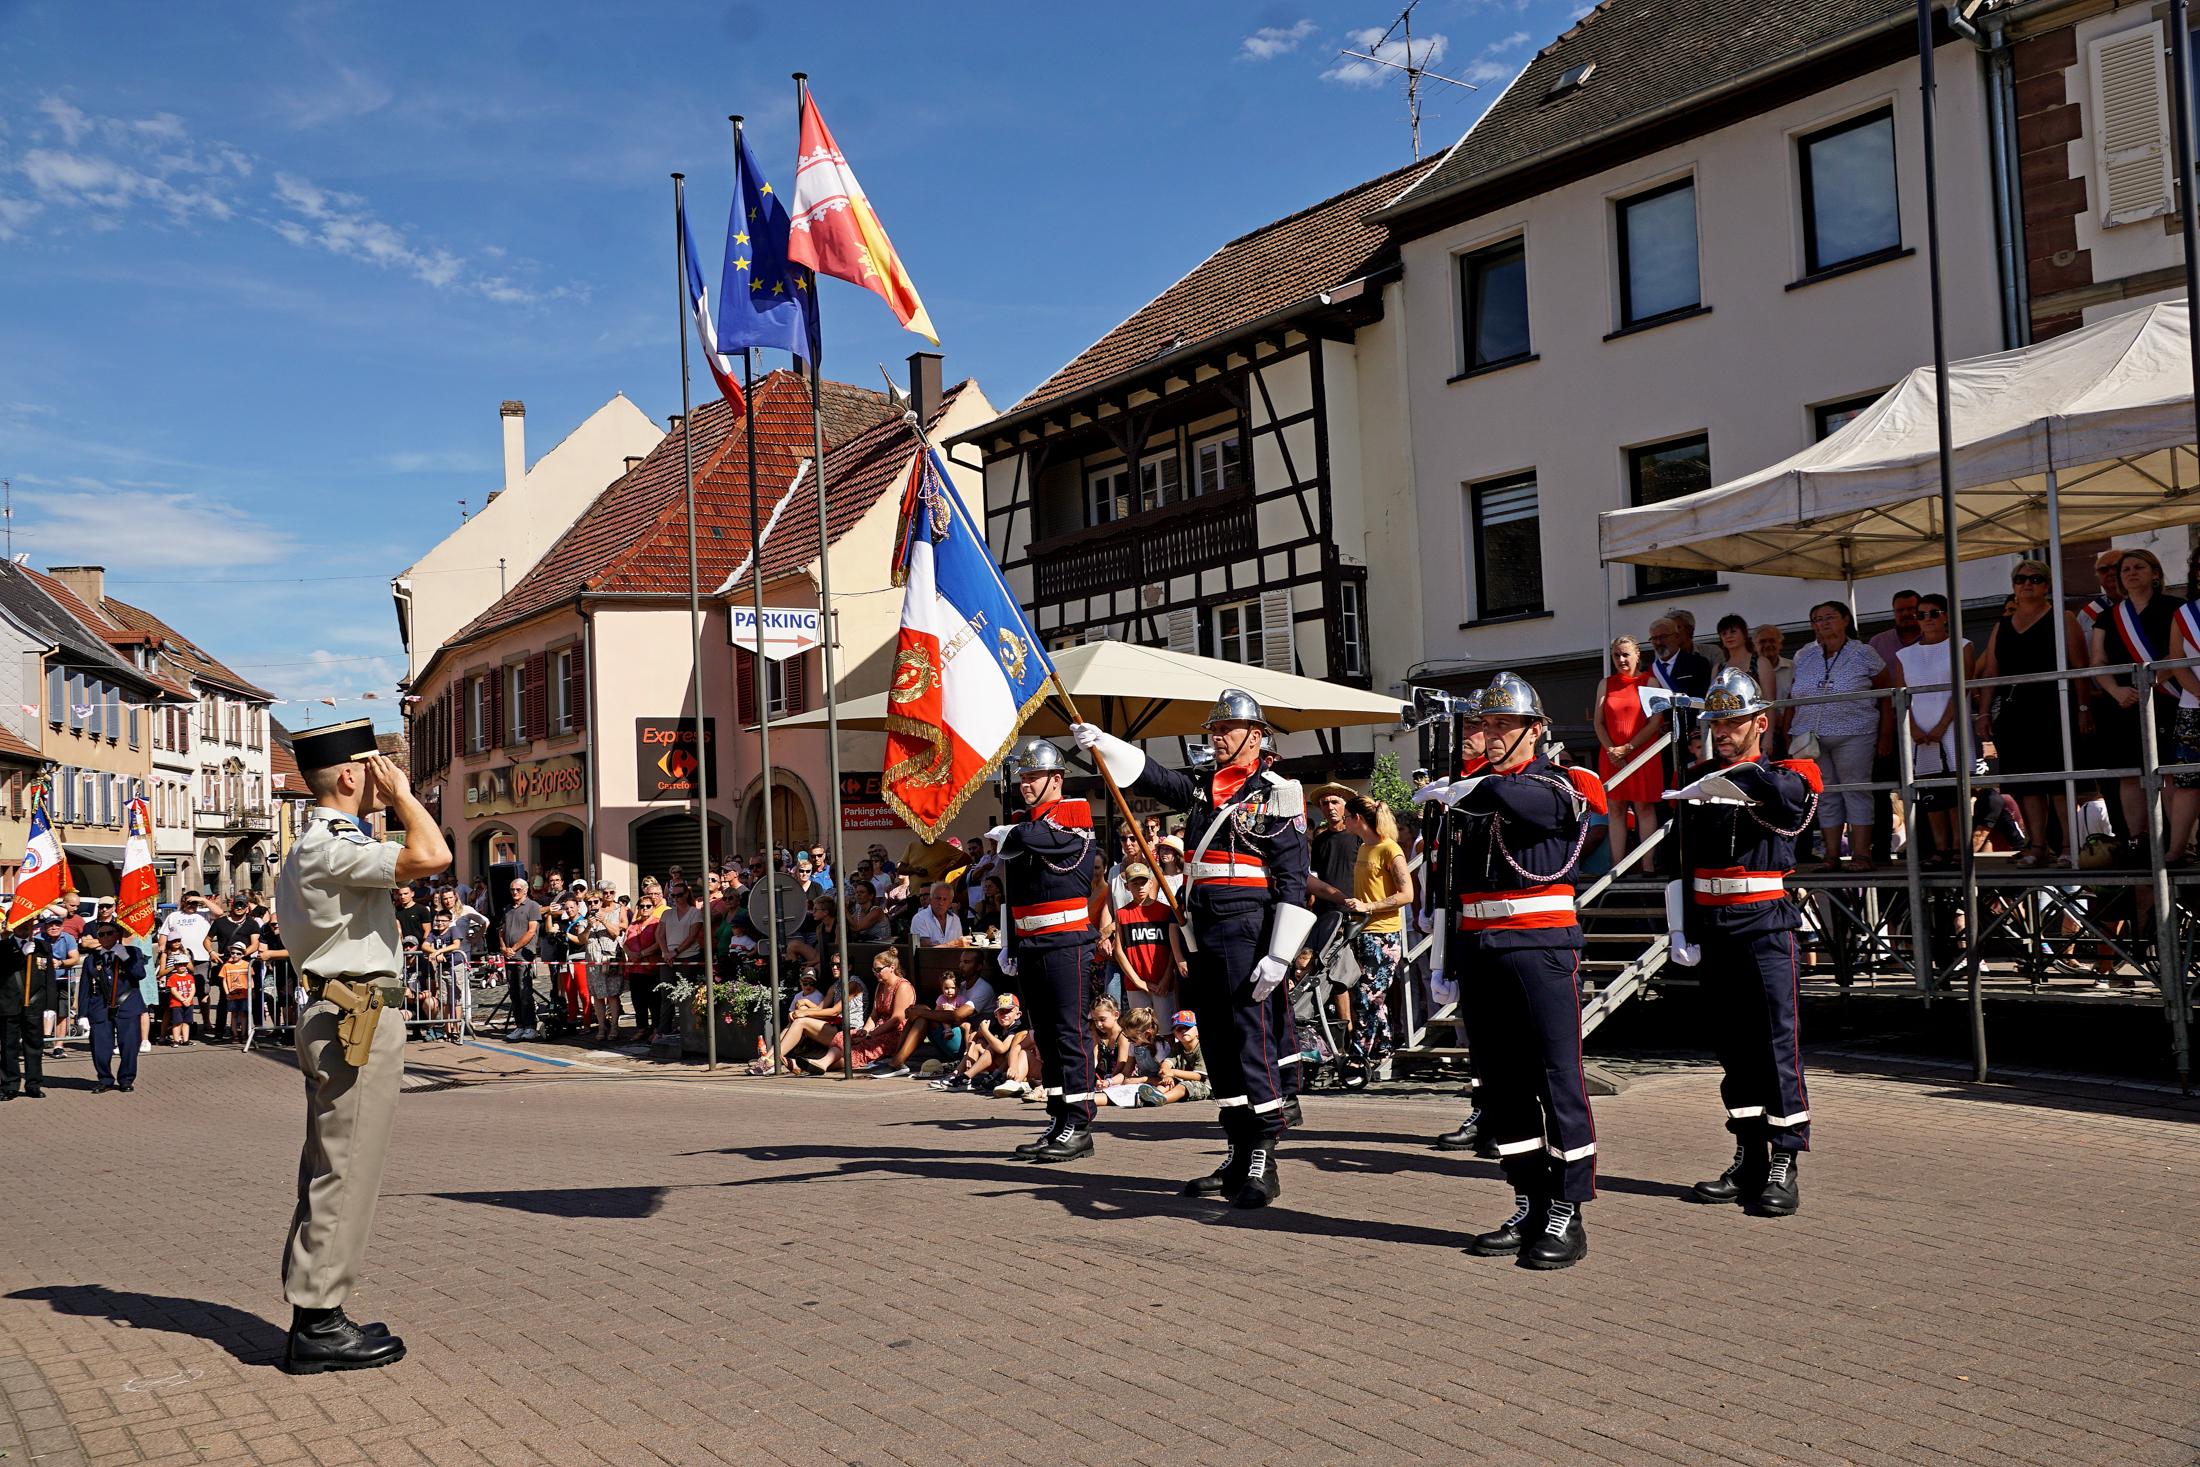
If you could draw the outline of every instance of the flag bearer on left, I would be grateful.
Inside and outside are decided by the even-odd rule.
[[[10,966],[0,968],[0,1100],[14,1099],[19,1093],[28,1098],[42,1098],[43,1022],[49,1011],[59,1011],[52,949],[42,927],[19,940],[19,953],[5,956]]]
[[[1058,747],[1042,738],[1025,739],[1009,758],[1008,772],[1025,813],[1021,821],[991,833],[1000,845],[1008,919],[1003,925],[1002,974],[1017,979],[1039,1048],[1049,1123],[1043,1135],[1016,1148],[1016,1154],[1041,1163],[1067,1162],[1093,1153],[1091,1126],[1097,1101],[1093,1072],[1094,1050],[1086,1024],[1086,980],[1094,950],[1093,877],[1097,849],[1087,802],[1061,798],[1066,764]]]

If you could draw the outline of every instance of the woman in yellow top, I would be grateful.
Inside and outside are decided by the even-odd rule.
[[[1362,842],[1353,875],[1353,896],[1345,905],[1352,918],[1362,923],[1351,940],[1362,974],[1350,997],[1343,1076],[1347,1088],[1362,1088],[1392,1047],[1386,996],[1402,959],[1403,911],[1414,899],[1414,887],[1392,812],[1387,805],[1363,794],[1345,802],[1345,829]]]

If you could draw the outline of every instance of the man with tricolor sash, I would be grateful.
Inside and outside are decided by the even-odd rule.
[[[1713,757],[1689,769],[1687,784],[1666,796],[1680,802],[1682,845],[1692,869],[1668,890],[1668,915],[1681,921],[1670,937],[1674,962],[1697,968],[1715,1028],[1714,1045],[1723,1073],[1721,1095],[1736,1150],[1725,1173],[1692,1189],[1706,1203],[1739,1202],[1757,1215],[1788,1216],[1799,1208],[1798,1155],[1808,1148],[1810,1118],[1799,1047],[1797,931],[1801,915],[1785,884],[1793,868],[1795,843],[1814,815],[1821,776],[1813,760],[1771,762],[1764,753],[1769,707],[1754,679],[1735,667],[1720,671],[1703,700],[1702,727]]]

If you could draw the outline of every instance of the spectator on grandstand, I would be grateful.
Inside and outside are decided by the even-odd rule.
[[[1714,675],[1729,666],[1755,678],[1755,653],[1746,619],[1737,614],[1730,613],[1721,617],[1716,625],[1717,646],[1711,659]]]
[[[1949,614],[1947,598],[1937,593],[1912,598],[1911,615],[1920,632],[1918,639],[1897,649],[1894,669],[1897,685],[1912,689],[1908,730],[1914,742],[1913,774],[1921,779],[1952,776],[1957,771],[1957,708],[1950,692]],[[1959,867],[1962,855],[1953,834],[1954,788],[1934,786],[1915,791],[1914,806],[1925,814],[1934,854],[1925,864],[1929,870]],[[1967,678],[1974,674],[1971,644],[1966,638],[1960,649]],[[1916,838],[1914,817],[1909,837]]]
[[[1892,700],[1865,698],[1868,689],[1891,687],[1892,674],[1873,649],[1856,639],[1854,618],[1845,602],[1824,601],[1811,609],[1812,640],[1795,657],[1794,690],[1797,697],[1847,696],[1798,708],[1790,724],[1793,737],[1815,741],[1810,755],[1818,763],[1826,790],[1819,801],[1818,818],[1825,849],[1820,871],[1841,870],[1842,834],[1846,827],[1851,870],[1873,870],[1870,792],[1836,790],[1836,785],[1869,783],[1876,747],[1891,747]]]
[[[816,896],[810,900],[808,917],[787,944],[788,955],[796,961],[825,969],[828,956],[837,952],[837,912],[835,902],[828,896]]]

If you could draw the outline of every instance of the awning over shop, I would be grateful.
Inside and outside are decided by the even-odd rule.
[[[2200,465],[2195,456],[2189,307],[2177,300],[2135,310],[2042,344],[1950,364],[1949,377],[1959,555],[1966,560],[2020,552],[2049,542],[2047,481],[2054,474],[2064,544],[2200,521]],[[1930,366],[1915,369],[1839,432],[1780,463],[1693,495],[1599,515],[1601,553],[1606,561],[1839,581],[1942,564],[1935,383]]]

